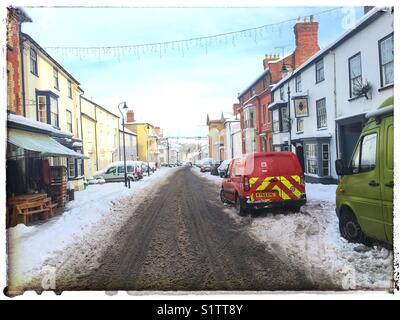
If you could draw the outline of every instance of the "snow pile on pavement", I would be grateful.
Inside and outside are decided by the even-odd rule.
[[[301,212],[296,214],[288,212],[271,213],[263,212],[253,217],[239,217],[229,205],[224,211],[230,215],[235,221],[247,224],[250,233],[255,239],[264,243],[270,251],[275,253],[283,262],[287,261],[305,268],[308,278],[322,289],[329,289],[335,286],[339,289],[350,289],[363,290],[367,289],[380,290],[387,290],[393,287],[393,252],[379,245],[368,247],[361,244],[354,244],[348,242],[340,236],[338,221],[335,210],[335,201],[336,185],[306,184],[306,189],[308,201],[306,205],[302,207]],[[198,173],[198,175],[220,185],[221,178],[213,176],[208,173]]]
[[[89,185],[87,189],[79,192],[75,192],[75,200],[68,203],[63,213],[49,220],[29,226],[21,224],[7,230],[8,244],[9,281],[15,284],[26,283],[38,274],[46,261],[53,260],[63,263],[66,247],[79,243],[80,251],[86,252],[84,242],[92,247],[96,247],[99,242],[107,243],[106,238],[93,238],[91,234],[102,232],[102,236],[106,237],[129,217],[130,210],[125,210],[124,214],[119,214],[120,208],[127,199],[139,199],[147,195],[146,188],[151,188],[155,179],[158,185],[161,179],[165,179],[176,170],[168,168],[162,168],[149,177],[145,177],[140,181],[131,183],[131,189],[126,188],[123,183],[109,183],[102,185]],[[69,260],[74,252],[69,252]]]

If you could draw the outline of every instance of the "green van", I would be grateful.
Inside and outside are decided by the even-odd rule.
[[[393,196],[394,180],[393,175],[394,155],[394,116],[393,97],[390,97],[376,110],[366,114],[367,121],[358,140],[350,162],[347,167],[341,159],[336,160],[335,166],[337,174],[341,177],[336,193],[336,212],[339,219],[339,227],[341,235],[350,242],[357,242],[366,243],[370,237],[391,245],[393,241]]]

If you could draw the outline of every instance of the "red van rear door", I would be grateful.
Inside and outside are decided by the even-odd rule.
[[[301,166],[296,156],[292,154],[279,156],[278,165],[279,163],[280,181],[279,186],[281,190],[281,196],[282,200],[298,200],[305,191],[304,185],[301,184],[301,179],[302,171]]]
[[[256,202],[281,201],[281,191],[277,184],[279,181],[279,166],[274,156],[257,156],[247,160],[246,166],[249,173],[252,172],[249,179],[250,191],[251,193],[249,197],[251,202]]]

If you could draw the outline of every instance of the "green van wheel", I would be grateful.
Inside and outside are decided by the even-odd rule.
[[[362,243],[367,244],[367,239],[360,226],[354,214],[349,209],[344,209],[342,213],[339,218],[339,227],[341,236],[350,242],[357,243]]]

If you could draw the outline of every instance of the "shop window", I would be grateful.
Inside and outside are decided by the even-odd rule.
[[[76,159],[76,176],[78,177],[82,176],[82,159]]]
[[[75,176],[75,162],[73,158],[71,158],[70,160],[69,158],[68,165],[68,174],[69,178],[74,178]]]
[[[330,150],[329,152],[330,145],[328,144],[322,144],[322,176],[329,176],[330,174]]]
[[[305,144],[306,167],[306,173],[313,174],[317,174],[318,170],[317,157],[317,148],[316,144]]]

